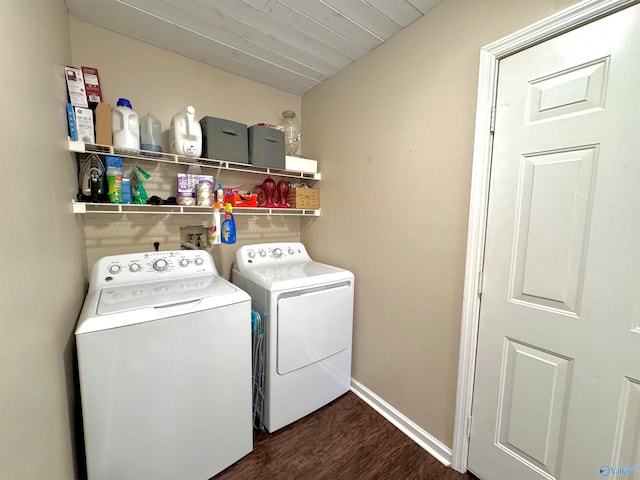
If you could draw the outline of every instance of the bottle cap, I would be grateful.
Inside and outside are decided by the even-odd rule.
[[[117,106],[122,106],[132,109],[132,106],[130,102],[127,98],[119,98],[117,101]]]

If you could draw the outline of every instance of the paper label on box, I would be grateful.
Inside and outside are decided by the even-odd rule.
[[[85,108],[75,107],[75,117],[78,140],[85,143],[95,143],[95,139],[93,121],[93,113],[91,109]]]
[[[82,66],[82,72],[84,77],[84,81],[86,92],[86,96],[89,102],[93,102],[97,103],[102,101],[102,94],[100,85],[99,81],[98,70],[95,68]]]
[[[87,108],[88,104],[86,96],[85,87],[82,71],[79,69],[72,67],[65,67],[65,75],[70,103],[74,106]]]

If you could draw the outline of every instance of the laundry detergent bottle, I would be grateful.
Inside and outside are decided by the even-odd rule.
[[[171,153],[187,156],[196,157],[200,157],[202,150],[202,129],[200,124],[196,119],[196,112],[194,106],[188,106],[174,115],[171,121],[169,131],[169,145]]]
[[[112,109],[112,123],[113,143],[114,147],[140,150],[140,132],[139,119],[137,113],[132,108],[130,101],[125,98],[119,98],[117,102],[117,106]]]
[[[230,203],[226,203],[225,210],[225,218],[222,224],[221,231],[221,239],[222,243],[229,244],[236,244],[236,227],[234,217],[232,213],[232,206]]]
[[[140,118],[140,139],[141,149],[144,150],[156,152],[162,152],[162,135],[161,122],[149,111],[146,115]]]

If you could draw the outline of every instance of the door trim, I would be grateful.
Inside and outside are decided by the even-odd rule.
[[[481,48],[478,86],[468,230],[458,374],[451,467],[462,473],[466,472],[469,446],[469,419],[472,411],[473,391],[480,307],[480,294],[482,267],[484,254],[492,147],[491,123],[497,88],[499,61],[508,56],[639,2],[640,0],[585,0],[540,21],[528,27]]]

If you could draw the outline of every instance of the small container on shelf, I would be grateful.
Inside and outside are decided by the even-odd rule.
[[[315,188],[294,187],[289,190],[287,201],[291,206],[292,208],[301,209],[319,209],[319,190]]]
[[[287,110],[282,112],[284,137],[285,143],[285,151],[286,155],[295,155],[299,148],[301,136],[300,129],[300,124],[294,111]]]

